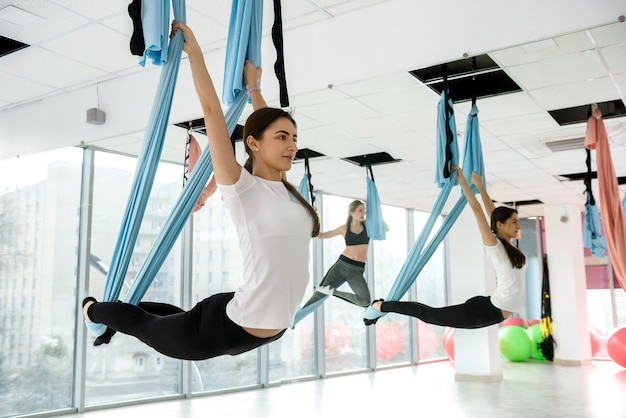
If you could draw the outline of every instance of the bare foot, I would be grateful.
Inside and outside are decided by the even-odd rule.
[[[381,311],[381,307],[382,301],[376,301],[371,304],[372,308],[380,312]]]
[[[94,303],[96,302],[92,301],[89,301],[84,305],[83,310],[84,318],[86,322],[92,322],[89,317],[88,314],[88,308]]]

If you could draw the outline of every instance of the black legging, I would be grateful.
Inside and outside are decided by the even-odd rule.
[[[170,357],[188,360],[202,360],[226,354],[237,355],[278,339],[283,335],[284,331],[271,338],[258,338],[248,333],[241,327],[230,320],[225,312],[226,304],[232,299],[234,292],[217,294],[205,299],[188,311],[169,304],[148,302],[141,302],[138,306],[120,302],[101,302],[92,304],[88,309],[88,316],[93,322],[103,324],[116,331],[134,336],[159,352]]]
[[[485,296],[478,296],[468,299],[465,303],[461,304],[437,308],[426,305],[416,302],[402,302],[396,301],[382,302],[381,307],[381,312],[392,312],[412,316],[420,319],[425,322],[436,325],[467,329],[481,328],[500,323],[504,318],[501,310],[492,304],[489,297]]]
[[[321,282],[320,286],[329,286],[334,289],[333,296],[337,297],[348,302],[361,307],[366,307],[370,305],[371,297],[367,283],[363,275],[364,273],[365,263],[360,262],[350,259],[342,254],[334,265],[330,268]],[[303,309],[327,296],[321,292],[315,291],[309,300],[304,304]],[[354,293],[336,290],[339,287],[346,282],[350,286]]]

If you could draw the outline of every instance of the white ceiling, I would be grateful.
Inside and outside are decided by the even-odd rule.
[[[560,0],[548,3],[536,0],[519,5],[488,0],[469,2],[459,0],[430,4],[408,0],[291,0],[282,1],[287,75],[292,109],[298,122],[300,145],[327,155],[311,160],[312,182],[317,190],[362,199],[366,194],[365,170],[340,159],[345,157],[385,151],[402,162],[373,167],[382,203],[429,211],[439,191],[434,184],[436,107],[439,97],[407,72],[413,70],[487,52],[523,88],[521,92],[477,100],[488,187],[495,200],[507,202],[537,199],[548,205],[584,204],[583,183],[559,181],[558,175],[585,171],[584,149],[553,153],[544,145],[545,141],[585,136],[585,124],[560,127],[546,111],[617,99],[626,100],[626,23],[618,23],[619,16],[626,14],[626,4],[621,0],[591,2]],[[87,1],[81,0],[0,0],[0,34],[32,46],[0,58],[0,165],[5,158],[66,146],[87,144],[131,154],[139,151],[160,68],[138,65],[128,46],[133,27],[126,9],[130,0]],[[187,20],[206,52],[207,64],[220,91],[231,1],[187,0]],[[170,122],[181,122],[202,117],[184,58],[176,91]],[[269,32],[273,21],[272,0],[266,0],[264,18],[264,93],[271,105],[277,105],[278,88],[273,71],[274,53]],[[626,117],[606,120],[617,176],[626,176]],[[169,161],[183,161],[186,131],[173,127],[168,132],[163,158]],[[9,4],[35,15],[34,21],[22,26],[3,20]],[[98,126],[85,124],[85,109],[98,106],[108,114],[106,124]],[[455,105],[460,148],[470,103]],[[543,205],[520,207],[523,216],[542,215]],[[303,173],[303,164],[296,163],[288,178],[297,184]]]

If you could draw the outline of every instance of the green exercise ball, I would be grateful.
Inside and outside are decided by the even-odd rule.
[[[500,351],[502,355],[510,361],[515,362],[519,362],[527,360],[531,355],[533,347],[533,342],[526,329],[520,326],[508,326],[499,329],[499,333]]]
[[[531,358],[541,360],[545,360],[546,358],[538,347],[538,344],[542,342],[544,338],[542,334],[540,324],[534,324],[526,329],[526,331],[529,335],[532,341],[532,345]]]

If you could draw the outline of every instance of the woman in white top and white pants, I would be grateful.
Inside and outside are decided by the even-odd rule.
[[[475,216],[481,235],[485,250],[495,269],[497,284],[492,296],[474,296],[462,304],[443,307],[433,307],[415,302],[386,301],[378,300],[371,305],[375,309],[382,312],[393,312],[416,317],[427,323],[456,328],[472,329],[484,327],[499,323],[515,312],[521,312],[524,303],[526,258],[520,250],[511,245],[510,241],[516,237],[520,228],[517,210],[506,207],[495,207],[486,191],[482,177],[476,173],[472,173],[472,182],[479,190],[488,215],[491,219],[489,224],[486,218],[483,209],[473,193],[460,168],[456,167],[459,183]]]

